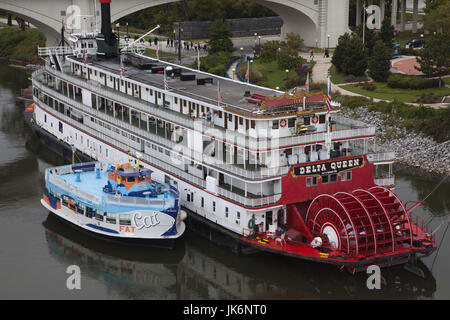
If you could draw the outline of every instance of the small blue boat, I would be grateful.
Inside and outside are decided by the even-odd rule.
[[[179,210],[179,191],[173,186],[152,181],[152,171],[144,169],[139,166],[133,167],[129,162],[119,166],[101,162],[90,162],[49,168],[45,172],[45,188],[41,202],[43,206],[60,218],[90,233],[115,240],[121,240],[133,242],[143,242],[147,244],[164,247],[173,247],[174,241],[184,233],[186,213]]]

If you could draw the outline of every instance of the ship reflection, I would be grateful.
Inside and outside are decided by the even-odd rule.
[[[423,263],[419,262],[419,266],[425,273],[424,279],[408,272],[402,267],[382,269],[383,283],[381,290],[368,290],[366,283],[368,275],[361,273],[353,277],[331,266],[323,265],[267,254],[257,254],[249,256],[238,256],[214,245],[188,231],[173,251],[140,248],[114,244],[97,239],[73,229],[50,214],[44,224],[49,251],[54,258],[67,265],[76,264],[80,266],[84,274],[99,281],[104,281],[108,294],[127,299],[248,299],[256,300],[275,299],[432,299],[436,289],[436,281]]]

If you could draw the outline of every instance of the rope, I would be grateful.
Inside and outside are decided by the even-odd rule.
[[[434,257],[431,269],[432,272],[434,265],[434,264],[437,259],[441,245],[442,245],[443,241],[445,238],[447,232],[450,225],[450,220],[449,223],[448,223],[443,236],[439,245],[438,249],[437,249],[435,257]]]

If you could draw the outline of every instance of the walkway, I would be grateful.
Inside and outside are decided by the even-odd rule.
[[[415,69],[415,66],[419,67],[419,64],[416,57],[402,57],[398,59],[397,59],[391,63],[392,67],[396,69],[399,72],[404,74],[413,75],[423,75],[423,73]]]

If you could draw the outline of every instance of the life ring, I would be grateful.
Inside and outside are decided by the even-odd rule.
[[[280,126],[284,128],[285,126],[286,128],[287,123],[288,122],[284,119],[283,118],[280,122]]]
[[[319,118],[316,113],[312,118],[312,122],[315,124],[318,123],[319,119]]]

